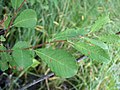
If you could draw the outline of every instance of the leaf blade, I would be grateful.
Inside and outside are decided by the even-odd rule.
[[[118,35],[112,34],[106,34],[108,35],[103,35],[98,37],[100,41],[101,40],[102,41],[110,44],[111,43],[120,43],[120,37]]]
[[[16,69],[21,70],[25,69],[31,66],[33,62],[33,51],[31,50],[23,50],[23,48],[25,48],[29,46],[27,42],[23,41],[19,41],[21,42],[16,43],[14,47],[13,48],[14,51],[13,51],[12,55],[14,59],[15,64],[14,62],[12,66],[15,65]],[[12,63],[11,62],[11,64],[12,64]]]
[[[22,3],[24,0],[11,0],[12,6],[15,10],[16,9],[19,8]]]
[[[55,74],[59,76],[64,78],[68,78],[71,77],[77,73],[77,69],[78,69],[74,56],[73,58],[70,54],[63,50],[59,50],[47,49],[38,49],[40,50],[36,50],[36,54],[43,59],[41,60],[45,60],[43,61],[46,62],[53,72],[55,72]]]
[[[87,38],[88,37],[84,37],[84,39],[88,41],[94,45],[96,45],[100,47],[105,50],[108,50],[108,48],[107,44],[106,44],[103,42],[99,40]]]
[[[4,71],[8,69],[8,63],[12,58],[8,53],[4,52],[2,53],[0,53],[0,68],[3,72]],[[0,46],[0,50],[6,50],[6,48],[2,46]]]
[[[94,46],[89,45],[88,43],[82,42],[76,42],[78,43],[74,43],[74,48],[79,51],[83,54],[84,54],[90,58],[94,60],[96,60],[100,62],[104,62],[102,63],[106,62],[105,63],[109,61],[110,59],[108,52],[98,46],[94,45]]]
[[[18,27],[31,28],[33,28],[36,24],[37,20],[37,16],[35,11],[31,9],[27,9],[22,12],[20,14],[15,20],[13,26]]]
[[[104,16],[99,17],[97,21],[92,25],[91,30],[90,32],[94,32],[99,31],[102,27],[102,26],[106,24],[110,21],[109,16],[108,16],[102,15]]]
[[[55,35],[53,39],[56,40],[65,40],[75,38],[81,36],[82,36],[88,33],[88,32],[82,29],[68,29],[66,30],[61,32]]]

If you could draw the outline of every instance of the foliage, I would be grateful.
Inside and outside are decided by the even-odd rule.
[[[114,65],[118,66],[119,58],[119,47],[120,39],[119,34],[115,34],[119,31],[119,24],[118,19],[119,15],[117,9],[112,10],[110,9],[114,7],[120,9],[117,6],[120,2],[117,0],[114,5],[109,8],[109,4],[113,1],[108,0],[104,1],[98,1],[92,0],[88,1],[76,0],[49,0],[51,1],[43,0],[11,0],[7,8],[9,11],[9,13],[5,14],[3,18],[7,17],[3,23],[3,24],[0,23],[6,33],[4,35],[0,35],[0,69],[3,71],[7,71],[10,67],[10,69],[15,70],[15,73],[23,73],[26,68],[28,73],[31,68],[37,69],[39,65],[39,70],[34,72],[41,72],[46,74],[47,70],[46,65],[47,64],[51,71],[55,73],[55,75],[61,78],[68,78],[70,79],[65,79],[67,83],[77,90],[83,89],[110,89],[111,88],[116,90],[115,86],[118,81],[116,75],[117,74],[110,74],[113,72],[108,70],[115,67]],[[76,59],[83,55],[89,57],[80,63],[77,63]],[[54,82],[57,86],[61,85],[62,80]],[[3,7],[1,3],[3,1],[0,1],[0,8]],[[6,44],[10,45],[8,48]],[[105,85],[109,85],[106,88]],[[112,14],[115,13],[115,16]],[[108,80],[109,82],[104,81]]]
[[[74,76],[77,70],[76,62],[74,58],[75,57],[72,57],[66,52],[62,50],[57,50],[47,49],[37,50],[36,48],[36,51],[37,55],[41,57],[48,65],[55,74],[61,77],[65,77],[63,78]],[[91,59],[96,60],[103,62],[107,62],[111,59],[110,58],[108,54],[104,48],[107,48],[107,45],[104,44],[103,45],[101,41],[93,40],[90,39],[86,37],[85,39],[89,41],[93,44],[94,44],[93,46],[81,41],[77,42],[73,42],[75,48],[79,51],[85,55],[90,57]],[[17,64],[13,66],[11,62],[11,66],[15,67],[19,70],[22,70],[27,68],[31,66],[32,65],[32,61],[34,56],[32,56],[31,51],[32,50],[22,50],[28,47],[30,46],[26,44],[28,43],[24,41],[23,42],[21,41],[17,43],[16,43],[12,50],[13,50],[12,55],[12,56],[14,60],[14,64]],[[71,40],[77,38],[82,37],[91,32],[98,31],[101,27],[101,26],[105,24],[109,21],[109,17],[107,16],[101,16],[93,25],[90,32],[86,32],[85,30],[75,29],[68,29],[64,31],[57,34],[54,39],[57,40]],[[37,20],[36,12],[34,10],[30,9],[25,9],[27,10],[23,10],[16,18],[12,26],[18,27],[31,28],[35,27]],[[23,1],[24,0],[17,1],[11,0],[12,5],[14,9],[16,9],[20,7]],[[6,69],[2,69],[4,70],[8,69],[7,68],[6,66]],[[59,60],[60,62],[56,61]],[[69,59],[69,64],[68,62]],[[2,68],[2,64],[1,67]],[[51,61],[53,62],[50,62]]]

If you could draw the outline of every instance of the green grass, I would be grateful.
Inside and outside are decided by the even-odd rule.
[[[99,36],[104,33],[104,34],[113,33],[120,31],[120,4],[120,0],[35,0],[36,2],[31,6],[30,2],[23,7],[26,8],[30,8],[34,9],[37,13],[38,17],[38,21],[37,25],[42,28],[38,29],[40,30],[30,29],[25,29],[19,28],[15,29],[11,29],[8,41],[11,47],[13,46],[15,42],[22,40],[28,41],[30,43],[34,46],[42,42],[48,41],[50,39],[56,34],[66,29],[67,28],[82,28],[86,30],[90,30],[91,27],[97,18],[102,15],[107,15],[109,14],[111,21],[112,22],[108,24],[103,27],[99,33],[94,33],[94,36]],[[67,89],[68,90],[119,90],[120,88],[120,68],[119,70],[120,64],[120,50],[119,46],[113,43],[108,46],[112,49],[110,51],[111,55],[111,59],[109,63],[105,64],[100,63],[87,59],[84,60],[79,63],[79,69],[78,73],[74,77],[67,79],[62,79],[58,78],[56,79],[50,80],[47,82],[41,82],[40,85],[40,90],[47,90],[46,84],[47,85],[48,85],[50,89],[51,90],[65,90],[66,87]],[[42,75],[46,73],[48,67],[42,62],[41,62],[40,66],[36,69],[28,70],[30,71],[25,72],[26,78],[23,75],[24,81],[27,81],[27,73],[30,72],[36,76]],[[74,56],[78,57],[79,53],[72,49],[68,49]],[[61,44],[62,48],[67,48],[71,47],[67,45],[62,46]],[[20,73],[19,73],[15,75],[17,78]],[[7,10],[10,12],[11,9]]]

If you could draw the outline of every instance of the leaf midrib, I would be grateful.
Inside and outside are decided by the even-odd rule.
[[[109,59],[105,57],[98,54],[99,53],[95,53],[92,51],[90,51],[91,53],[104,58],[108,60]],[[81,46],[81,48],[82,48],[87,51],[89,50],[87,49],[86,48]],[[88,56],[90,56],[89,54]],[[78,44],[78,43],[77,42],[77,44]],[[78,45],[77,46],[78,48]]]
[[[35,52],[40,53],[45,56],[55,61],[56,63],[57,61],[55,59],[47,55],[45,55],[45,54],[38,51]],[[71,68],[64,64],[60,62],[59,61],[58,59],[58,63],[64,66],[72,71],[75,70]]]
[[[29,18],[31,19],[27,19],[21,20],[12,25],[14,26],[22,22],[32,20],[38,21],[37,20],[36,18]]]

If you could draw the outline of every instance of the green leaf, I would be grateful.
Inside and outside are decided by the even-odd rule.
[[[107,44],[106,44],[103,42],[99,40],[92,39],[85,37],[83,38],[92,44],[95,45],[96,45],[102,48],[103,49],[108,50],[108,48]]]
[[[19,8],[22,3],[24,0],[11,0],[12,6],[15,10],[16,9]]]
[[[30,46],[26,41],[20,41],[18,42],[14,45],[13,50],[16,49],[20,49],[21,50],[22,49],[23,51],[23,48],[26,48]]]
[[[65,40],[75,38],[79,38],[77,37],[82,36],[88,33],[88,32],[82,29],[68,29],[66,30],[61,32],[55,35],[53,39],[56,40]]]
[[[97,21],[96,21],[94,25],[93,23],[93,25],[90,32],[92,32],[99,31],[102,27],[102,26],[106,24],[110,21],[109,16],[108,16],[102,15],[104,16],[99,17]]]
[[[33,60],[33,64],[30,66],[33,68],[37,67],[40,63],[38,60],[34,59]]]
[[[22,12],[21,12],[19,16],[15,19],[14,24],[13,26],[18,27],[32,28],[34,28],[34,27],[36,24],[37,20],[37,16],[35,11],[31,9],[27,9],[25,10]]]
[[[120,37],[118,35],[112,34],[109,34],[105,35],[99,36],[99,40],[100,40],[107,43],[120,43]]]
[[[7,62],[6,62],[2,60],[0,60],[0,70],[4,71],[8,69],[8,65]]]
[[[76,42],[78,43],[74,43],[74,48],[79,51],[83,54],[84,54],[90,58],[94,60],[96,60],[102,62],[107,62],[111,59],[110,58],[108,54],[107,51],[106,51],[98,46],[94,45],[95,46],[91,46],[89,43],[81,42]]]
[[[13,59],[12,58],[8,53],[4,52],[0,53],[0,68],[3,72],[4,71],[8,69],[8,64],[9,60]],[[0,46],[0,50],[6,50],[6,48],[2,46]]]
[[[9,15],[7,19],[4,23],[5,29],[7,29],[9,25],[11,19]]]
[[[16,66],[13,67],[16,67],[18,70],[22,70],[25,69],[31,66],[33,62],[33,51],[32,50],[23,50],[23,48],[26,48],[29,47],[29,44],[27,42],[24,41],[21,41],[15,44],[15,46],[13,47],[13,49],[14,50],[13,52],[12,55],[14,59],[14,62],[15,62],[14,65],[16,64]],[[11,63],[12,64],[12,63]],[[12,66],[13,66],[13,65]]]
[[[41,57],[41,58],[44,62],[48,64],[48,65],[55,74],[63,78],[68,78],[73,76],[77,73],[78,67],[75,59],[72,55],[67,52],[63,50],[58,50],[60,49],[56,50],[50,48],[48,49],[42,49],[36,50],[37,55],[40,57]]]
[[[0,41],[6,41],[6,40],[2,34],[0,37]]]

